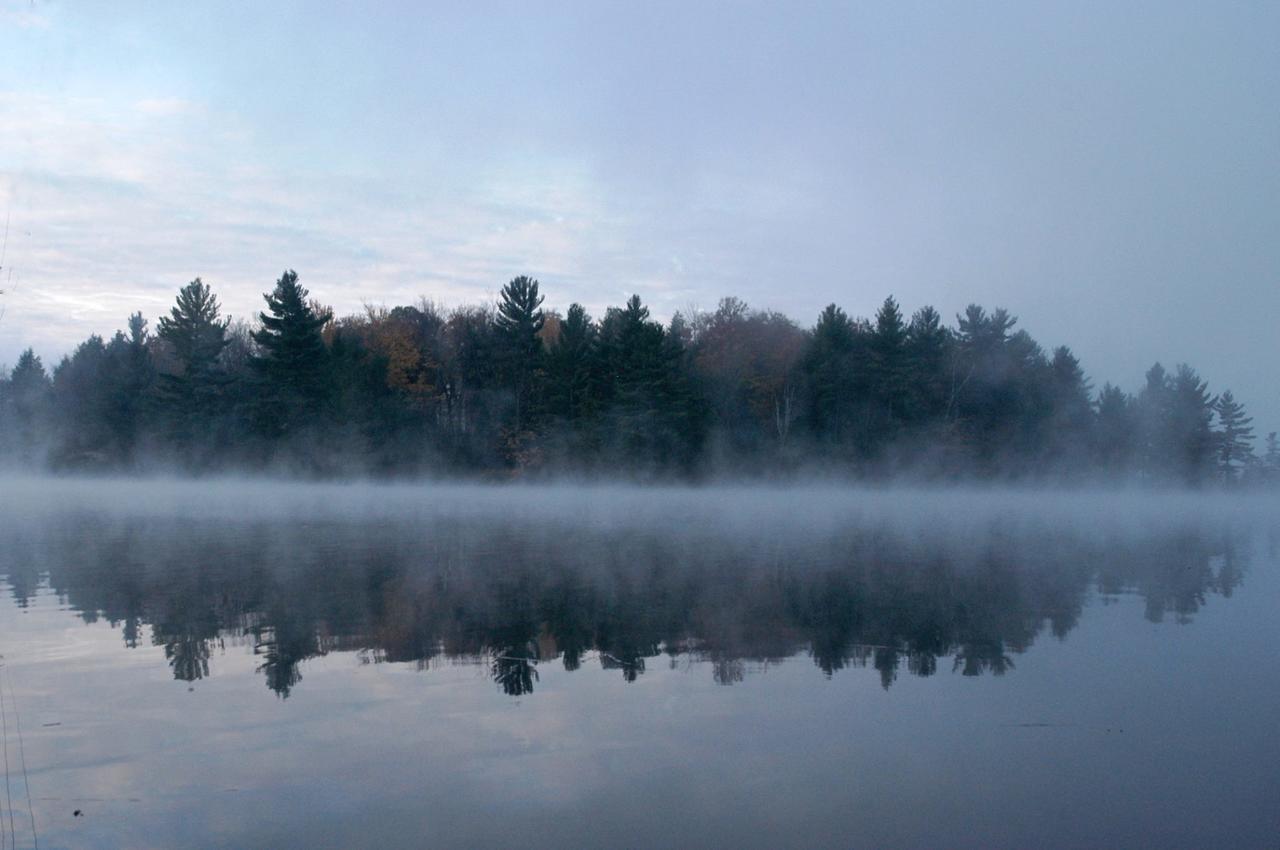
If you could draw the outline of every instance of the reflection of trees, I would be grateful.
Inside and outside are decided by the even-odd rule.
[[[1229,596],[1241,581],[1245,555],[1237,536],[1192,528],[1107,540],[1047,529],[990,533],[967,545],[856,530],[760,547],[748,541],[633,531],[623,543],[578,531],[494,528],[459,522],[423,531],[389,524],[372,533],[354,523],[295,529],[249,525],[231,533],[211,523],[105,524],[79,518],[49,532],[55,551],[41,550],[29,535],[1,561],[17,604],[24,604],[44,581],[87,620],[101,618],[120,625],[127,645],[136,645],[145,626],[182,682],[208,677],[212,648],[249,639],[268,687],[284,698],[301,682],[304,661],[331,651],[359,651],[370,661],[416,662],[425,669],[439,656],[482,662],[503,692],[514,697],[534,692],[539,665],[558,659],[571,671],[594,653],[601,666],[634,681],[660,653],[707,662],[716,683],[739,683],[751,667],[806,651],[827,676],[847,667],[872,667],[886,689],[901,675],[933,676],[944,658],[961,675],[1004,674],[1044,631],[1062,638],[1078,623],[1091,587],[1106,595],[1134,592],[1144,598],[1147,618],[1187,620],[1215,593]]]

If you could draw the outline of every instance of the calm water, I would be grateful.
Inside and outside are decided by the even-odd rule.
[[[652,847],[1280,847],[1280,570],[1277,501],[1203,496],[808,490],[645,490],[7,481],[0,481],[0,678],[5,736],[2,847],[33,845],[32,816],[40,847]]]

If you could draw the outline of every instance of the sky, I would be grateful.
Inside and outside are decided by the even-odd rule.
[[[751,3],[155,3],[0,0],[0,214],[8,229],[0,262],[0,365],[32,345],[50,366],[91,333],[110,334],[138,309],[155,323],[183,284],[200,275],[233,317],[253,319],[282,270],[293,267],[314,296],[341,314],[428,297],[447,306],[489,300],[516,274],[537,276],[552,308],[580,301],[596,314],[638,292],[660,319],[732,295],[810,325],[827,302],[868,317],[892,293],[907,312],[929,303],[951,318],[969,303],[1007,307],[1045,348],[1068,343],[1098,386],[1107,379],[1135,392],[1152,362],[1187,363],[1246,403],[1261,434],[1280,426],[1280,3]]]

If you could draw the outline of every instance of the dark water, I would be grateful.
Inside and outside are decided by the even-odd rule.
[[[0,792],[5,846],[40,847],[712,846],[717,847],[1280,847],[1280,572],[1274,499],[1166,495],[699,490],[392,488],[0,481],[0,642],[7,784]]]

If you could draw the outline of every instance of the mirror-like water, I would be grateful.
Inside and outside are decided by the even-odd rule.
[[[1207,496],[809,490],[646,490],[8,481],[0,494],[0,623],[7,784],[0,791],[4,845],[53,847],[640,846],[876,847],[1273,846],[1280,831],[1280,674],[1274,667],[1280,592],[1275,501]]]

